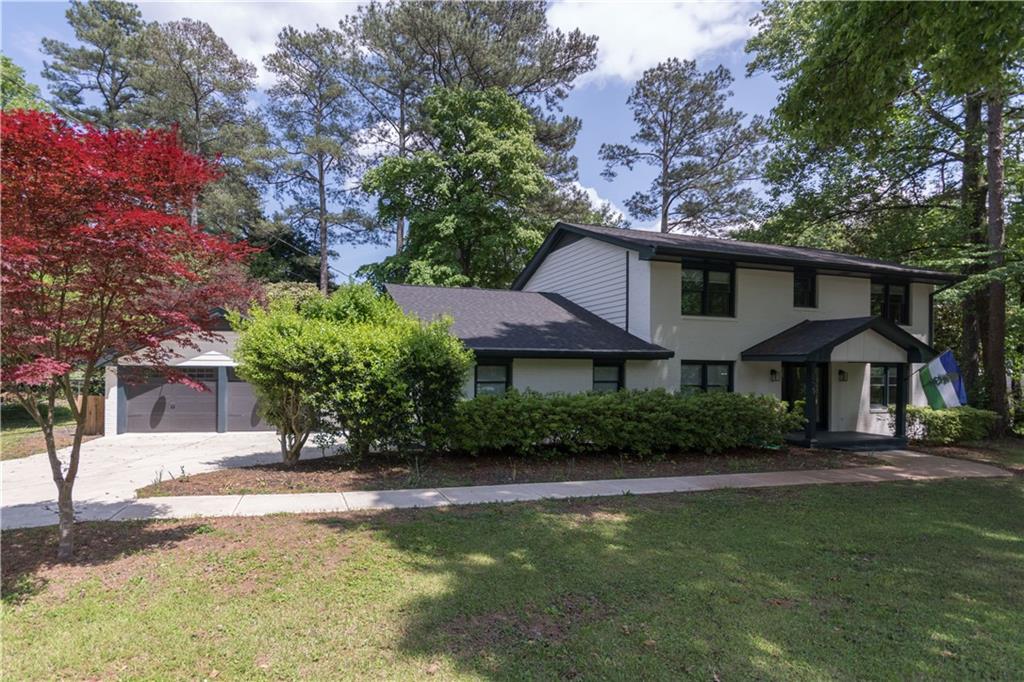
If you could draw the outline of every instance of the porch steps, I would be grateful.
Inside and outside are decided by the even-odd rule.
[[[906,438],[849,431],[851,432],[818,432],[812,442],[808,443],[805,436],[802,432],[788,434],[785,439],[789,444],[819,448],[858,452],[879,451],[888,451],[905,449],[907,445]]]

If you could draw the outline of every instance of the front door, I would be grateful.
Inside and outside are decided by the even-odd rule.
[[[783,363],[782,398],[792,406],[796,401],[805,399],[805,379],[806,365]],[[816,429],[824,431],[828,429],[828,366],[826,362],[815,365],[815,377],[817,417]]]

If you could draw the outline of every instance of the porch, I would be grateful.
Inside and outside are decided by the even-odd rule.
[[[788,435],[787,441],[807,446],[866,450],[895,449],[906,445],[906,407],[910,400],[911,363],[925,362],[936,354],[932,348],[900,327],[880,317],[866,317],[829,320],[804,321],[753,346],[740,355],[747,362],[776,362],[782,364],[782,398],[792,404],[802,400],[805,420],[804,431]],[[884,399],[872,398],[867,367],[877,365],[885,367]],[[893,407],[892,434],[871,433],[864,422],[887,415],[887,406]],[[853,420],[839,420],[840,429],[832,430],[832,404],[842,402],[857,418]],[[834,368],[839,383],[833,388],[831,380]],[[846,380],[851,375],[861,381]]]
[[[817,431],[813,444],[814,447],[829,449],[852,451],[879,451],[901,449],[906,447],[907,441],[906,437],[891,436],[853,431]],[[795,432],[785,435],[786,443],[803,446],[807,445],[806,432]]]

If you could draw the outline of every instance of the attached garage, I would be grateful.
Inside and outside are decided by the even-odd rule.
[[[138,367],[120,367],[119,382],[124,386],[125,431],[133,433],[158,432],[200,432],[217,430],[217,368],[186,368],[182,370],[189,378],[202,384],[206,390],[200,391],[182,383],[171,383],[162,375]]]
[[[120,388],[121,418],[117,426],[117,433],[252,431],[272,430],[260,415],[258,402],[252,386],[239,377],[233,367],[178,367],[180,371],[205,388],[201,391],[187,385],[170,381],[161,374],[145,367],[128,365],[117,367],[117,383]]]

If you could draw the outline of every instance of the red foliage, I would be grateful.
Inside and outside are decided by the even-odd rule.
[[[56,115],[24,111],[0,113],[3,136],[2,176],[2,328],[4,384],[44,385],[71,368],[94,363],[108,355],[138,352],[149,362],[162,364],[171,358],[159,345],[166,340],[186,341],[187,335],[213,336],[211,309],[244,305],[252,294],[248,280],[240,275],[242,261],[253,250],[190,225],[186,216],[201,189],[218,175],[214,165],[181,149],[173,131],[107,131],[73,127]]]

